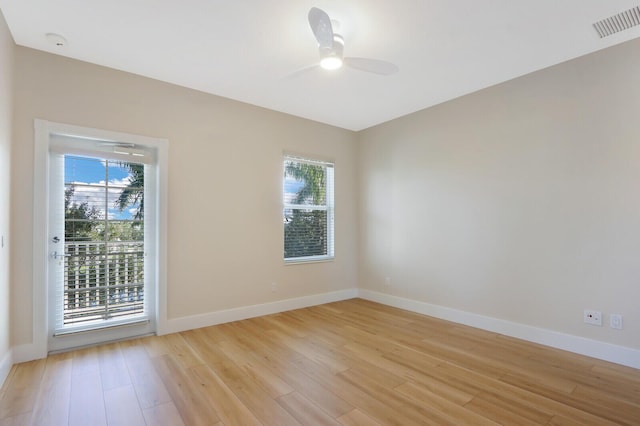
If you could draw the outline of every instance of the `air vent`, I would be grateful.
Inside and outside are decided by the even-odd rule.
[[[629,28],[640,25],[640,6],[638,6],[592,24],[601,38],[606,37]]]

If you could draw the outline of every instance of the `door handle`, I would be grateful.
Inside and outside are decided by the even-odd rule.
[[[60,254],[56,251],[55,251],[51,253],[51,257],[57,260],[57,259],[67,257],[71,257],[71,255],[69,254],[63,254],[65,253]]]

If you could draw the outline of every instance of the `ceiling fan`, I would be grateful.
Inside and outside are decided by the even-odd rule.
[[[329,70],[334,70],[339,68],[344,64],[358,70],[381,75],[391,75],[397,73],[399,69],[396,65],[386,61],[368,58],[348,57],[343,57],[344,45],[344,40],[342,36],[334,32],[331,20],[326,12],[316,7],[312,7],[309,12],[308,19],[311,29],[318,43],[320,58],[319,66],[324,69]],[[315,68],[319,65],[315,65],[311,67],[303,69],[304,71]]]

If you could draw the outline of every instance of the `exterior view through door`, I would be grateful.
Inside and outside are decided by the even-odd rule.
[[[64,155],[64,251],[62,297],[58,299],[62,306],[62,327],[98,323],[114,319],[138,316],[144,313],[144,164]]]
[[[153,164],[144,163],[152,156],[141,149],[133,148],[126,144],[108,144],[67,136],[53,136],[51,140],[49,195],[49,319],[50,328],[49,350],[59,350],[154,332],[153,317],[154,294],[153,275],[154,257],[148,255],[149,239],[154,242],[153,216],[145,212],[145,204],[153,209],[153,193],[148,187],[153,185]],[[85,148],[76,149],[81,143]]]

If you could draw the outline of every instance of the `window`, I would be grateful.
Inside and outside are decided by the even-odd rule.
[[[334,167],[332,163],[288,156],[284,157],[283,211],[284,233],[284,258],[287,263],[333,259],[334,253]]]

